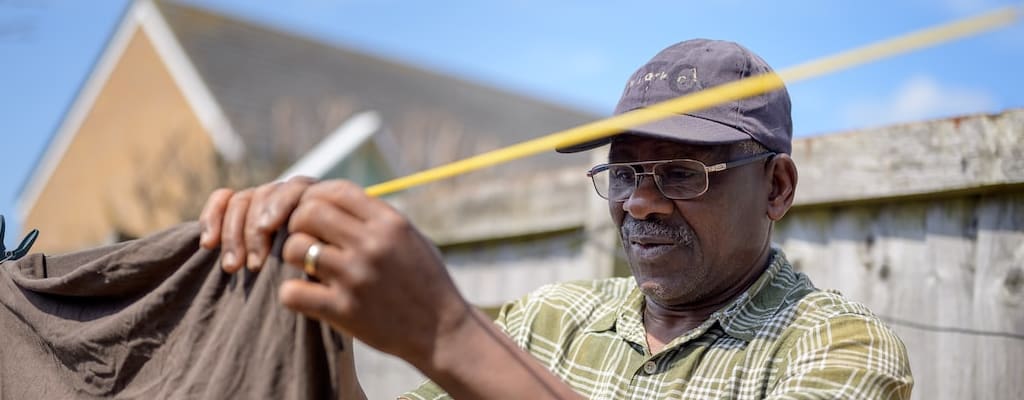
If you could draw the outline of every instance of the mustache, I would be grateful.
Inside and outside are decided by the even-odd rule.
[[[677,226],[671,225],[659,220],[638,220],[627,215],[620,229],[621,238],[625,244],[632,236],[646,236],[668,238],[677,243],[689,246],[693,244],[694,235],[692,230],[687,224],[682,224]]]

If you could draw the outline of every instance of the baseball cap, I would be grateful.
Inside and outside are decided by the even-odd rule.
[[[615,109],[616,115],[723,84],[772,71],[771,67],[761,58],[742,46],[733,42],[703,39],[694,39],[675,44],[661,51],[631,76]],[[671,116],[660,120],[630,128],[626,133],[696,144],[726,144],[752,139],[774,152],[790,154],[792,131],[791,105],[788,93],[784,87],[761,95],[724,103],[698,111]],[[559,148],[558,152],[569,153],[587,150],[609,143],[611,137]]]

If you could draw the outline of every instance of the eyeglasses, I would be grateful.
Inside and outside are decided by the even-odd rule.
[[[624,201],[630,197],[641,182],[640,176],[652,176],[660,192],[668,199],[681,200],[692,199],[703,195],[708,189],[708,174],[748,164],[774,156],[775,152],[765,152],[757,155],[708,166],[698,160],[686,159],[660,160],[631,163],[617,163],[601,164],[592,168],[587,174],[593,181],[594,186],[599,196],[612,201]],[[645,172],[647,164],[651,166],[651,172]]]

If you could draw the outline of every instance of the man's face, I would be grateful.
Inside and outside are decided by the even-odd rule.
[[[699,305],[705,301],[714,301],[716,295],[727,290],[752,269],[768,240],[769,221],[766,215],[770,188],[770,176],[766,173],[763,161],[709,174],[708,191],[698,198],[687,200],[672,200],[664,197],[650,177],[645,177],[631,196],[623,201],[609,201],[611,216],[619,229],[627,260],[640,288],[647,298],[665,306]],[[622,135],[613,141],[609,155],[610,163],[633,162],[689,158],[711,165],[746,156],[729,151],[731,146],[699,146],[637,136]]]

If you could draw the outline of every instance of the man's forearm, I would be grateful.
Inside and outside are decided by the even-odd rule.
[[[471,309],[458,329],[439,341],[432,358],[413,363],[421,371],[450,394],[454,399],[577,399],[582,398],[529,354],[521,349],[480,311]]]

